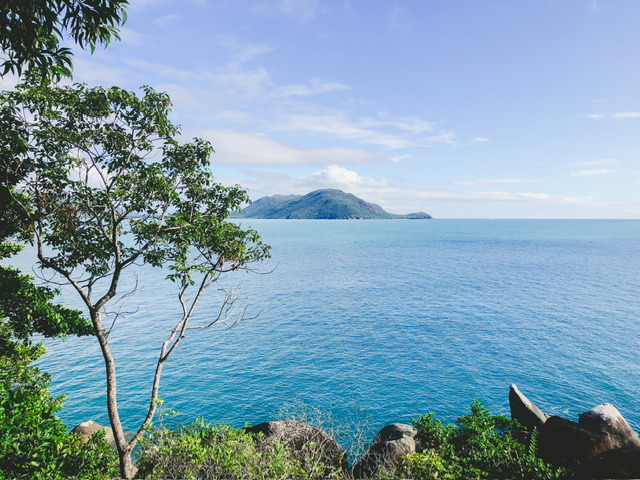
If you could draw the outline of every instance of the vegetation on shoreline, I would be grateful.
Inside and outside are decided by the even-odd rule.
[[[163,424],[161,415],[159,423],[148,428],[137,453],[138,479],[306,479],[355,478],[353,468],[358,458],[346,469],[323,456],[322,446],[312,441],[299,445],[265,439],[263,435],[222,425],[211,425],[200,419],[189,425],[168,429]],[[570,472],[547,464],[537,457],[535,434],[523,441],[519,425],[508,417],[492,415],[477,399],[471,405],[471,413],[461,416],[454,425],[442,423],[429,413],[413,420],[417,444],[416,453],[403,457],[390,468],[382,468],[365,478],[390,480],[409,479],[444,480],[548,480],[573,478]],[[32,423],[22,424],[22,431],[15,427],[10,441],[0,441],[0,479],[74,479],[87,478],[104,480],[118,477],[118,458],[114,448],[108,445],[103,432],[97,432],[86,444],[78,434],[68,433],[60,420],[53,414],[61,407],[61,399],[52,399],[48,393],[48,377],[40,376],[38,386],[26,408],[10,400],[24,393],[19,386],[12,387],[14,395],[8,395],[5,387],[0,412],[18,414],[23,418],[33,420],[46,428],[32,428]],[[35,400],[50,406],[45,410],[36,406]],[[343,439],[353,443],[363,443],[361,438]],[[33,375],[41,375],[34,367],[30,367]],[[360,435],[362,431],[355,429],[352,435]],[[3,429],[7,425],[6,418],[2,418]]]

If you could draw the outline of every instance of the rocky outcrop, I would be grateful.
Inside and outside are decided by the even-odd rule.
[[[398,460],[405,456],[416,452],[415,430],[412,426],[398,423],[394,423],[386,426],[379,431],[370,447],[363,457],[354,464],[353,469],[353,474],[354,478],[371,478],[377,473],[379,469],[392,469]]]
[[[92,420],[89,420],[78,425],[74,427],[71,431],[71,433],[79,434],[83,443],[87,443],[93,434],[99,431],[105,431],[105,437],[107,441],[111,446],[115,446],[115,441],[112,428],[110,427],[103,426]]]
[[[511,384],[509,394],[509,401],[512,418],[520,423],[530,432],[537,428],[539,434],[537,440],[538,455],[544,460],[555,465],[566,467],[578,472],[578,478],[640,478],[640,438],[616,408],[610,404],[599,405],[581,414],[577,422],[557,416],[550,417],[543,412],[518,390],[517,386]],[[528,443],[533,434],[525,432],[516,432],[521,434],[517,438],[524,443]]]
[[[519,390],[515,384],[510,385],[509,400],[511,414],[511,418],[517,421],[528,430],[540,429],[545,422],[550,417],[544,413],[532,402],[523,394]]]
[[[640,447],[640,439],[618,410],[612,405],[607,403],[595,407],[581,414],[578,422],[581,427],[607,438],[608,442],[613,448],[632,447]]]
[[[557,416],[552,416],[543,424],[538,439],[539,456],[546,461],[555,465],[572,468],[580,467],[588,460],[614,447],[606,438],[581,426],[576,422]]]
[[[636,479],[640,478],[640,447],[633,446],[614,449],[603,453],[587,461],[578,472],[577,478],[606,479]]]
[[[300,461],[303,467],[321,465],[325,466],[326,476],[334,476],[338,472],[346,472],[348,466],[346,452],[334,439],[322,430],[302,422],[290,420],[283,421],[271,421],[244,428],[247,432],[258,435],[258,446],[268,451],[277,443],[283,444],[292,450],[296,459]]]

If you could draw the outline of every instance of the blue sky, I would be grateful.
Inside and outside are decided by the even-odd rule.
[[[244,185],[254,199],[270,194],[303,194],[318,188],[341,188],[398,214],[422,210],[440,218],[640,218],[640,1],[636,0],[404,0],[132,0],[121,41],[95,53],[76,52],[74,81],[133,89],[146,84],[172,95],[174,120],[182,126],[185,137],[201,136],[211,141],[216,151],[211,164],[221,183]]]

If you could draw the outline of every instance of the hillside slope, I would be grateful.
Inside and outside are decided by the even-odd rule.
[[[260,198],[234,216],[245,218],[282,219],[402,219],[429,219],[433,217],[423,212],[419,212],[406,215],[399,215],[388,213],[378,205],[367,202],[351,194],[335,189],[324,189],[315,191],[303,196],[295,195],[277,195]]]

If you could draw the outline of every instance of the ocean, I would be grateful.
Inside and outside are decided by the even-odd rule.
[[[343,422],[364,421],[372,432],[391,422],[405,422],[430,411],[447,423],[469,412],[469,404],[477,397],[495,414],[509,414],[508,388],[513,383],[545,412],[576,420],[578,414],[602,403],[613,403],[637,430],[640,422],[640,221],[594,220],[436,220],[425,221],[389,220],[332,221],[312,220],[244,220],[242,225],[254,227],[272,247],[272,259],[258,266],[256,273],[233,273],[219,286],[229,289],[240,284],[242,306],[253,319],[228,327],[192,331],[165,367],[161,388],[164,409],[180,412],[172,421],[186,424],[200,416],[211,422],[239,426],[279,418],[281,409],[295,403],[326,412]],[[167,271],[142,268],[132,271],[120,293],[137,290],[113,309],[119,313],[111,338],[118,362],[120,407],[126,429],[134,429],[145,415],[154,363],[180,309],[173,288],[162,281]],[[39,366],[53,375],[53,393],[68,396],[60,415],[70,427],[89,418],[106,425],[104,372],[97,342],[91,338],[71,338],[65,341],[47,340],[48,353]],[[198,322],[214,316],[223,294],[214,287],[196,315]],[[62,300],[79,306],[72,292],[63,291]]]

